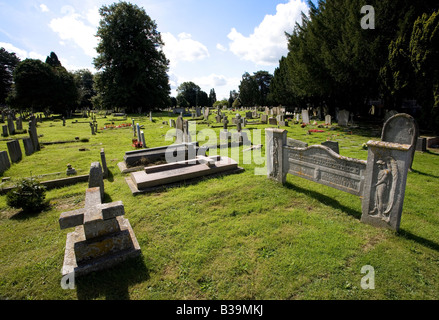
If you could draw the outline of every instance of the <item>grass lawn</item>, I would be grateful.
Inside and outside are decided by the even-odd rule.
[[[240,174],[217,177],[163,191],[133,196],[117,166],[127,151],[132,150],[132,128],[102,129],[105,125],[131,123],[132,116],[143,126],[148,148],[172,144],[165,139],[170,125],[161,123],[170,119],[168,113],[156,113],[152,123],[147,116],[128,115],[128,119],[98,116],[99,132],[93,137],[88,123],[73,123],[76,119],[80,122],[90,120],[78,118],[67,120],[64,128],[61,121],[45,120],[37,125],[40,142],[67,141],[80,137],[80,142],[44,145],[41,151],[27,157],[20,141],[24,159],[2,174],[12,179],[3,183],[2,188],[24,177],[52,174],[39,180],[47,180],[64,176],[69,163],[81,174],[88,174],[91,162],[100,161],[100,149],[104,147],[110,175],[105,181],[105,202],[123,200],[127,220],[131,223],[142,251],[140,258],[128,260],[113,268],[76,279],[76,290],[63,290],[60,285],[66,235],[73,230],[60,230],[58,219],[62,212],[83,207],[87,183],[46,191],[51,208],[38,214],[27,214],[7,206],[5,196],[0,196],[0,299],[36,300],[99,299],[163,300],[202,299],[302,300],[307,299],[417,299],[439,299],[439,153],[433,150],[424,153],[416,152],[412,171],[408,175],[401,229],[398,233],[361,224],[361,198],[290,175],[283,186],[254,173],[262,164],[242,164],[244,146],[239,148],[240,166],[246,170]],[[312,144],[319,144],[328,139],[339,142],[341,155],[366,160],[368,152],[361,147],[367,141],[380,139],[381,127],[361,127],[345,130],[337,127],[321,129],[326,132],[308,134],[308,130],[317,127],[293,125],[287,128],[289,137]],[[365,265],[373,266],[375,271],[375,290],[361,289],[362,269]],[[263,129],[270,126],[248,124],[249,129],[262,129],[262,144],[266,143]],[[7,150],[6,141],[0,141],[0,150]],[[197,130],[209,128],[207,124],[198,124]],[[215,125],[214,114],[208,119]],[[221,127],[214,127],[218,137]],[[265,146],[260,152],[265,159]],[[24,134],[15,137],[28,137]]]

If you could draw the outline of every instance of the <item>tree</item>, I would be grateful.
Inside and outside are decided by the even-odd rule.
[[[54,52],[51,52],[49,56],[47,56],[46,61],[46,63],[53,67],[61,67],[62,65],[57,56]]]
[[[242,77],[241,82],[239,88],[239,94],[241,102],[244,107],[252,107],[256,105],[257,103],[259,94],[258,85],[254,76],[252,76],[247,72],[245,72]]]
[[[15,53],[10,53],[2,47],[0,50],[0,104],[5,104],[7,96],[11,92],[12,88],[13,80],[13,74],[14,70],[20,61],[20,60]]]
[[[228,102],[228,108],[232,108],[234,102],[239,96],[239,94],[235,91],[237,90],[234,90],[230,91]]]
[[[417,95],[418,99],[422,104],[424,108],[423,120],[428,127],[439,131],[439,65],[439,10],[430,15],[424,14],[415,21],[409,47],[409,53],[415,76],[417,87]]]
[[[275,69],[274,73],[273,78],[270,84],[270,90],[268,98],[272,103],[274,105],[282,105],[292,107],[296,104],[296,101],[294,93],[292,89],[290,77],[290,72],[286,57],[282,57],[279,63],[279,67]]]
[[[14,89],[8,97],[7,102],[12,106],[23,110],[29,108],[33,111],[41,110],[50,106],[52,102],[52,89],[55,82],[53,69],[48,64],[36,59],[25,59],[17,65],[14,71]]]
[[[107,108],[124,108],[129,111],[133,111],[139,108],[147,112],[155,107],[165,107],[169,102],[170,87],[167,73],[169,62],[166,58],[162,48],[164,44],[158,31],[156,23],[148,16],[144,10],[135,5],[124,2],[119,2],[108,6],[101,6],[100,11],[101,19],[97,34],[100,39],[97,49],[98,57],[94,59],[94,66],[101,71],[96,83],[102,98],[103,105]]]
[[[76,107],[78,99],[78,92],[73,75],[60,65],[55,67],[36,59],[25,59],[16,66],[13,76],[15,85],[13,90],[8,97],[7,102],[13,106],[23,110],[29,108],[33,111],[44,111],[49,110],[53,112],[65,113],[66,111]]]
[[[210,91],[208,99],[208,107],[213,107],[214,103],[217,101],[216,98],[216,94],[214,89],[212,88]]]
[[[188,106],[186,107],[192,107],[199,106],[201,105],[199,100],[201,97],[201,88],[193,82],[189,81],[190,82],[182,82],[177,89],[178,94],[177,97],[177,101],[179,101],[179,105],[182,106],[183,101],[185,100]]]
[[[257,71],[252,76],[247,72],[243,74],[239,88],[239,92],[240,100],[243,106],[247,107],[251,107],[256,105],[263,106],[268,104],[268,96],[270,84],[273,76],[266,71]]]
[[[93,97],[97,94],[94,88],[94,76],[88,69],[82,69],[74,72],[74,77],[76,85],[78,89],[79,101],[79,106],[82,108],[89,108],[91,109],[93,105],[92,102]]]

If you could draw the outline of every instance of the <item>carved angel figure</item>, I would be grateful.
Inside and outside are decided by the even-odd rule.
[[[393,158],[389,157],[386,162],[382,160],[378,160],[377,163],[379,170],[375,187],[375,199],[374,197],[375,204],[374,209],[369,213],[382,219],[383,221],[388,222],[390,221],[390,211],[392,210],[395,200],[395,194],[396,188],[398,181],[398,170],[396,161]]]

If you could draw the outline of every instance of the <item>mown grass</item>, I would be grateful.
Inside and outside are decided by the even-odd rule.
[[[135,149],[131,146],[132,133],[131,128],[104,130],[92,137],[89,125],[68,120],[65,128],[59,121],[45,121],[38,126],[41,141],[74,140],[76,136],[90,141],[46,146],[39,152],[14,165],[2,176],[14,179],[31,175],[65,172],[67,163],[71,163],[78,173],[87,173],[92,161],[100,161],[99,150],[104,147],[110,175],[105,182],[106,202],[122,200],[125,206],[126,218],[130,221],[143,253],[139,258],[125,261],[116,267],[76,279],[76,290],[63,290],[60,285],[66,234],[72,230],[60,230],[58,220],[60,213],[84,206],[86,183],[48,191],[46,196],[52,206],[47,211],[37,214],[28,214],[6,207],[6,196],[0,196],[0,299],[130,299],[134,300],[201,299],[299,299],[438,299],[439,285],[439,201],[436,195],[439,178],[439,154],[432,152],[416,153],[413,171],[409,173],[400,233],[379,229],[361,223],[361,198],[293,176],[287,176],[287,183],[283,186],[254,173],[260,164],[242,164],[244,146],[239,148],[240,165],[246,170],[241,174],[217,177],[178,187],[133,197],[117,166],[126,151]],[[308,129],[294,125],[287,128],[288,136],[312,144],[319,144],[329,138],[339,142],[341,155],[367,160],[367,152],[361,145],[371,139],[379,139],[379,128],[358,128],[350,130],[323,128],[325,132],[308,134]],[[129,116],[126,121],[98,116],[99,128],[106,123],[130,123],[133,117],[144,127],[148,148],[170,144],[164,137],[170,126],[161,123],[169,119],[168,113],[154,114],[154,123],[147,117]],[[375,267],[375,290],[365,290],[360,287],[363,265]],[[267,125],[248,125],[255,129],[265,129]],[[210,127],[205,124],[198,124],[197,131]],[[6,141],[0,141],[0,150],[6,150]],[[213,128],[217,135],[221,128]],[[266,139],[262,131],[262,144]],[[265,158],[264,146],[261,151]]]

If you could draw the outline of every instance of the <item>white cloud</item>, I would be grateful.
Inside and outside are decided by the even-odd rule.
[[[96,23],[96,17],[93,9],[87,12],[87,16],[84,17],[75,12],[74,8],[70,6],[64,6],[60,11],[65,15],[61,18],[52,19],[49,25],[52,30],[58,34],[58,35],[65,44],[67,40],[69,40],[82,49],[87,56],[96,57],[96,48],[98,44],[98,40],[95,36],[97,30],[96,26],[88,24],[91,23]]]
[[[291,33],[294,29],[296,22],[300,21],[302,12],[308,13],[308,6],[300,0],[291,0],[287,3],[277,5],[275,15],[266,15],[260,25],[256,27],[250,36],[246,37],[239,32],[234,27],[228,35],[228,38],[232,41],[229,45],[230,50],[237,56],[244,60],[254,62],[255,64],[268,66],[277,65],[280,58],[288,53],[287,39],[284,32]]]
[[[187,33],[181,33],[176,37],[171,34],[170,32],[160,34],[164,43],[163,50],[166,56],[170,61],[171,66],[175,66],[178,62],[183,61],[192,62],[190,61],[201,60],[207,57],[209,57],[209,53],[207,47],[201,43],[197,41],[193,40],[191,35]]]
[[[48,6],[44,4],[40,4],[40,6],[39,6],[42,12],[48,12],[50,11],[48,7],[46,7]]]
[[[222,44],[218,43],[216,46],[217,49],[224,52],[227,51],[227,47],[226,49]]]
[[[29,58],[28,52],[22,49],[20,49],[9,43],[1,42],[0,43],[0,47],[2,47],[7,51],[11,53],[15,53],[17,57],[18,57],[22,60]]]
[[[11,44],[10,43],[0,42],[0,47],[2,47],[6,50],[11,53],[15,53],[17,57],[18,57],[22,60],[27,59],[38,59],[44,62],[46,61],[47,56],[38,53],[33,51],[28,52],[25,50],[18,48]]]

